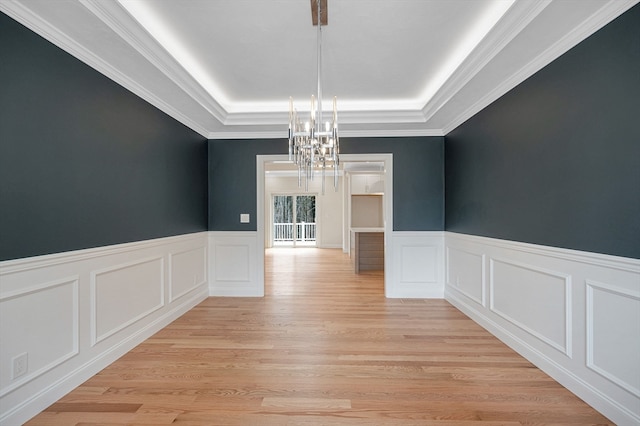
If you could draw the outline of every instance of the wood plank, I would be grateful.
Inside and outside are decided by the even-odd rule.
[[[138,403],[107,403],[85,402],[58,402],[60,403],[55,403],[46,410],[60,413],[65,412],[80,412],[93,413],[97,412],[102,413],[107,413],[111,412],[120,413],[134,413],[141,408],[142,404]]]
[[[265,260],[265,298],[208,298],[31,420],[27,425],[123,425],[127,424],[232,425],[314,425],[431,424],[436,425],[613,424],[444,300],[426,299],[384,299],[383,271],[355,273],[350,260],[340,249],[268,249]]]
[[[351,401],[347,399],[314,398],[302,398],[280,397],[267,397],[263,399],[262,407],[268,407],[283,408],[288,410],[293,409],[316,410],[334,410],[351,409]]]

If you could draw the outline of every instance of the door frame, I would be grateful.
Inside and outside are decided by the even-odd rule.
[[[393,228],[393,154],[340,154],[340,160],[348,162],[365,161],[384,162],[384,177],[385,189],[383,201],[384,217],[384,278],[385,294],[387,294],[387,288],[392,281],[392,262],[391,243]],[[265,163],[276,161],[288,161],[288,155],[256,155],[256,182],[257,186],[256,203],[257,209],[256,214],[257,236],[257,279],[262,288],[262,294],[264,294],[264,273],[265,243]],[[344,177],[340,180],[344,191],[349,189],[344,185]],[[348,225],[343,221],[343,229]],[[343,212],[346,207],[343,204]]]

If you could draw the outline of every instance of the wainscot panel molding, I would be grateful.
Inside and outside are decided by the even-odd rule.
[[[200,302],[208,296],[206,261],[208,247],[207,232],[191,234],[0,262],[0,402],[0,424],[22,424]],[[26,359],[26,371],[22,374],[14,369],[15,358]]]
[[[640,260],[446,232],[445,239],[446,299],[493,334],[617,424],[640,424],[640,327]]]
[[[394,231],[390,238],[386,238],[385,243],[390,246],[385,249],[385,256],[391,256],[391,262],[386,262],[391,271],[385,271],[385,293],[388,298],[444,298],[444,231]]]
[[[258,242],[258,231],[210,231],[209,236],[209,250],[211,254],[209,258],[209,270],[210,274],[209,287],[209,295],[214,296],[243,297],[264,297],[264,275],[263,254],[261,253],[264,249]]]

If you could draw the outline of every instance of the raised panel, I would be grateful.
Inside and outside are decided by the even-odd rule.
[[[60,364],[78,353],[79,344],[78,317],[79,313],[78,298],[78,277],[74,276],[51,282],[41,284],[19,291],[3,294],[0,298],[0,334],[1,338],[0,355],[0,397]],[[12,360],[16,355],[27,353],[27,369],[26,374],[13,378],[12,371]]]
[[[485,306],[485,255],[473,253],[451,247],[447,247],[447,284],[456,288],[455,289],[480,305]]]
[[[206,281],[206,247],[198,247],[190,250],[176,253],[169,254],[170,276],[170,303],[188,293],[202,284]]]
[[[216,281],[232,281],[245,282],[250,280],[250,276],[251,260],[250,255],[251,251],[249,245],[228,245],[218,244],[215,248],[215,277]]]
[[[640,281],[640,259],[623,258],[607,255],[448,232],[446,236],[447,246],[460,251],[481,254],[492,261],[485,263],[487,284],[485,289],[488,302],[486,307],[475,305],[452,284],[458,271],[464,274],[469,262],[456,262],[456,256],[448,252],[447,300],[555,379],[617,424],[640,424]]]
[[[401,247],[401,283],[413,283],[417,282],[432,283],[437,281],[437,273],[438,267],[436,263],[438,261],[437,248],[430,246],[419,246],[405,245]]]
[[[92,319],[92,344],[94,345],[159,309],[164,305],[164,263],[162,257],[157,257],[111,267],[91,273]]]
[[[634,291],[618,288],[612,285],[587,280],[587,366],[598,373],[640,398],[640,291]]]
[[[438,232],[402,232],[393,232],[388,242],[389,246],[386,251],[390,256],[390,279],[385,282],[385,296],[393,298],[443,298],[444,294],[443,253],[444,240],[442,234]]]
[[[492,311],[554,348],[571,357],[571,279],[569,275],[510,260],[500,260],[495,258],[490,260],[490,307]]]
[[[169,276],[169,257],[185,252],[185,257],[196,257],[198,251],[208,242],[208,233],[197,233],[40,256],[0,262],[0,425],[22,425],[30,418],[118,358],[207,297],[207,288],[202,286],[169,305],[164,304],[163,292],[169,287],[163,276]],[[12,375],[12,359],[27,353],[27,372],[22,375]],[[108,339],[96,345],[97,339]]]

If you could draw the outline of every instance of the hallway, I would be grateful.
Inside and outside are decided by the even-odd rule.
[[[266,292],[265,298],[209,298],[30,421],[28,425],[159,424],[204,425],[411,425],[430,424],[466,425],[569,424],[607,424],[608,420],[443,300],[384,299],[382,272],[354,275],[349,258],[339,249],[267,249],[265,262]]]

